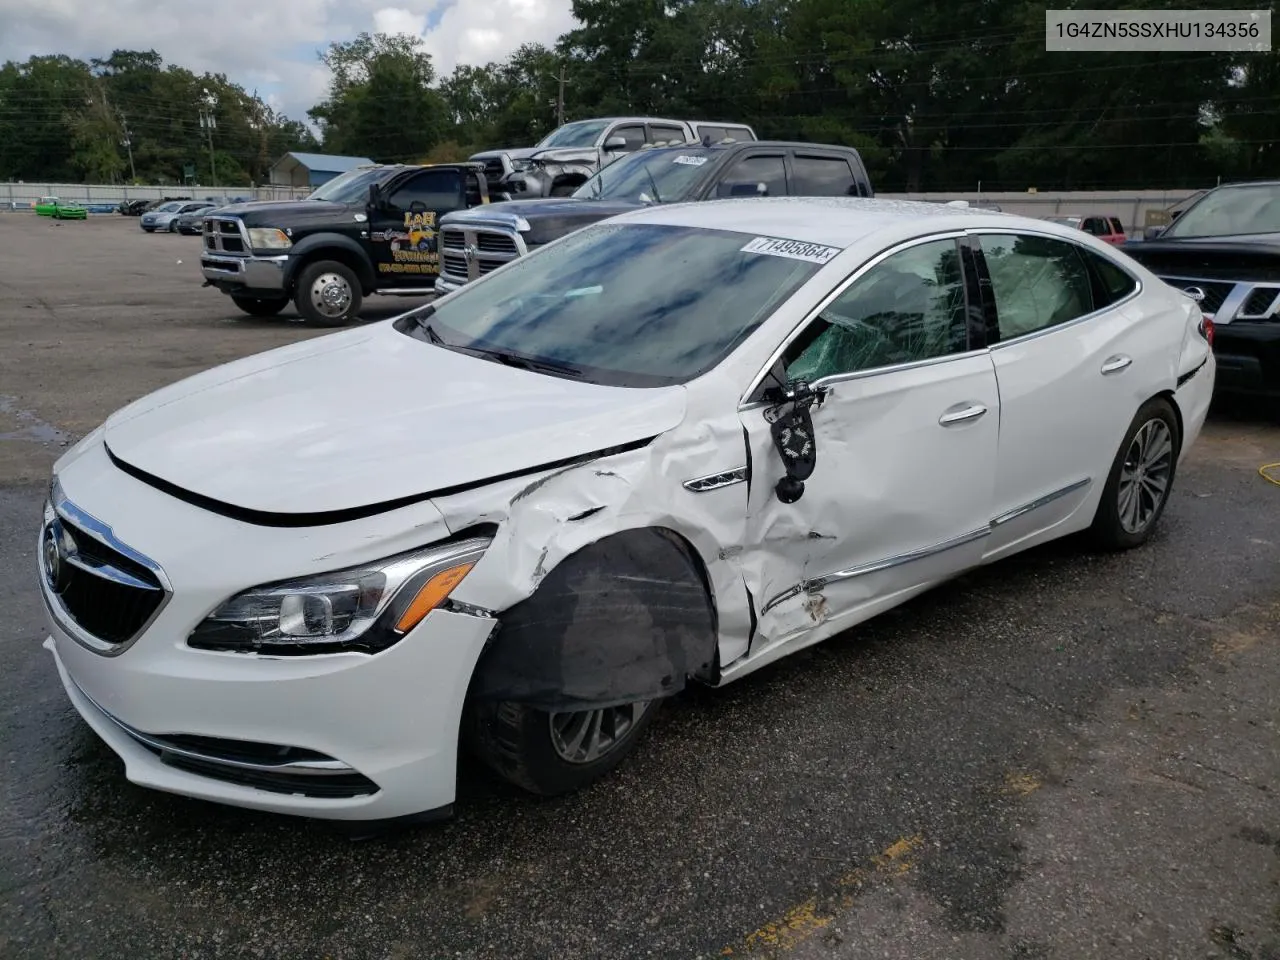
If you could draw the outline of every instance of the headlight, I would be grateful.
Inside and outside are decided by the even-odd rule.
[[[255,249],[268,250],[284,250],[292,247],[292,242],[288,235],[282,230],[277,228],[249,228],[248,232],[251,246]]]
[[[199,649],[263,653],[274,655],[305,655],[351,651],[373,653],[389,648],[445,601],[487,549],[490,538],[474,538],[404,554],[365,566],[254,588],[235,596],[214,610],[188,637],[188,645]]]
[[[512,162],[512,168],[514,172],[527,172],[535,169],[536,165],[534,161],[530,159],[514,159]]]

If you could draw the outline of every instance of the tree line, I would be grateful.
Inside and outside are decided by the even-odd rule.
[[[419,38],[365,33],[319,54],[333,76],[326,98],[308,112],[320,144],[305,125],[280,116],[222,76],[198,77],[151,54],[124,52],[87,64],[56,56],[0,68],[0,177],[54,178],[55,171],[89,178],[125,175],[126,154],[116,144],[128,132],[139,177],[171,176],[181,163],[209,164],[198,118],[204,89],[218,93],[215,161],[228,183],[259,181],[272,160],[288,149],[316,149],[389,161],[459,160],[483,148],[531,145],[564,120],[621,113],[750,122],[761,137],[842,143],[858,147],[881,190],[1180,188],[1277,175],[1280,157],[1280,53],[1046,53],[1043,4],[1023,0],[572,0],[578,27],[548,46],[527,43],[501,62],[460,66],[442,77]],[[1153,0],[1126,0],[1125,9],[1171,7]]]
[[[281,116],[259,97],[219,74],[199,74],[165,62],[155,51],[116,51],[104,59],[81,60],[62,55],[34,56],[24,62],[0,65],[0,180],[107,183],[182,183],[193,166],[196,183],[245,186],[266,181],[268,168],[284,151],[320,148],[308,125]]]

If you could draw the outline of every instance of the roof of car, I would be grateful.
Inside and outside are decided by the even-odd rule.
[[[715,141],[708,145],[698,142],[673,143],[667,145],[644,148],[644,153],[673,150],[687,150],[691,148],[711,149],[758,148],[826,150],[857,152],[856,148],[831,144],[815,143],[804,141],[761,140],[723,140]]]
[[[839,197],[775,197],[734,199],[655,205],[613,218],[613,222],[624,221],[719,229],[826,244],[843,248],[882,231],[898,232],[911,223],[928,219],[938,231],[988,225],[1009,228],[1067,230],[1040,220],[973,207],[954,207],[931,202]]]

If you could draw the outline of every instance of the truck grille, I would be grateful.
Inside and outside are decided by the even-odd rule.
[[[64,514],[58,514],[46,524],[42,541],[42,565],[47,589],[61,606],[63,611],[82,631],[109,647],[127,643],[142,631],[167,598],[166,589],[152,569],[126,553],[109,546],[86,529],[87,524],[79,524]]]
[[[1241,310],[1241,314],[1247,316],[1267,316],[1275,305],[1277,297],[1280,292],[1280,287],[1264,287],[1260,286],[1254,288],[1245,302]]]
[[[507,171],[504,163],[501,157],[489,158],[484,163],[484,171],[486,179],[491,186],[496,184],[506,175]]]
[[[248,251],[241,221],[231,218],[205,217],[203,223],[203,237],[204,247],[207,252],[244,254]]]
[[[459,283],[465,283],[487,274],[520,257],[526,252],[522,239],[513,229],[468,224],[464,225],[442,225],[440,230],[442,262],[441,274],[447,280]]]
[[[1199,288],[1205,295],[1198,305],[1204,313],[1214,317],[1216,322],[1225,324],[1234,321],[1280,321],[1280,283],[1260,283],[1208,280],[1178,276],[1160,275],[1161,280],[1184,292],[1190,288]]]

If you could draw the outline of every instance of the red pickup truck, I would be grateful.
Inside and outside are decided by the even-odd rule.
[[[1056,216],[1045,218],[1051,221],[1081,229],[1113,245],[1125,244],[1127,236],[1120,219],[1114,216],[1090,215],[1088,216]]]

